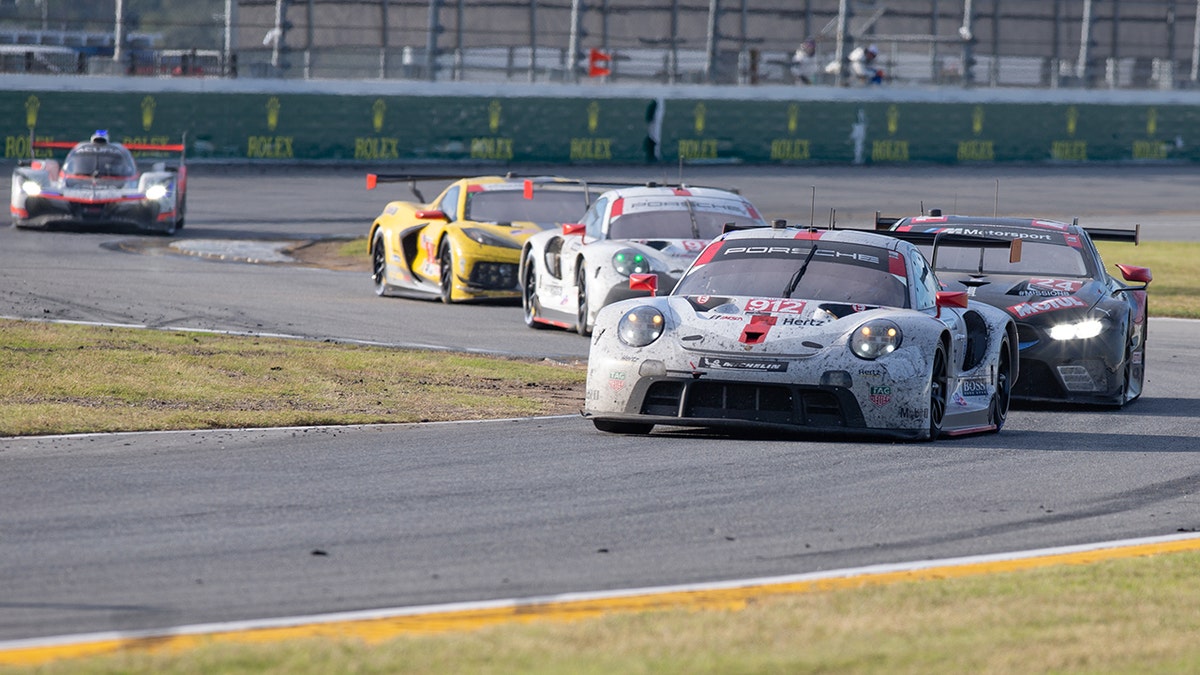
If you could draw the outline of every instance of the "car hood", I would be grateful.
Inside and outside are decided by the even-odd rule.
[[[548,230],[552,230],[561,227],[560,223],[525,221],[515,221],[503,223],[464,221],[459,221],[460,228],[464,230],[469,229],[483,230],[489,234],[513,243],[517,249],[532,235]]]
[[[655,265],[655,269],[664,268],[672,274],[677,276],[687,269],[703,250],[708,241],[696,239],[647,239],[643,240],[608,240],[603,243],[606,248],[610,248],[614,252],[623,248],[634,248],[653,260],[658,261],[662,265]]]
[[[136,191],[138,183],[124,179],[100,178],[96,179],[88,178],[73,178],[62,179],[56,187],[65,195],[71,196],[95,193],[114,194],[121,194]]]
[[[814,355],[833,345],[845,343],[848,334],[868,319],[883,316],[893,317],[910,311],[861,305],[852,305],[815,300],[741,297],[695,296],[672,296],[667,299],[672,311],[679,320],[676,338],[683,349],[699,353],[739,353],[752,352],[763,355],[804,357]]]
[[[971,299],[985,303],[1001,309],[1019,321],[1036,322],[1053,316],[1060,320],[1065,315],[1085,314],[1091,311],[1106,294],[1102,282],[1090,279],[1037,277],[1019,277],[1007,275],[965,275],[953,276],[939,272],[939,277],[945,282],[948,290],[967,290]]]

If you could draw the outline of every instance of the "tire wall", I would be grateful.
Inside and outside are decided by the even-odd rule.
[[[551,95],[535,95],[542,90],[498,87],[473,95],[461,86],[448,93],[293,91],[276,85],[265,91],[221,91],[203,82],[195,91],[68,91],[63,89],[11,88],[0,91],[0,119],[8,161],[28,157],[31,131],[41,140],[75,141],[85,139],[97,128],[106,128],[115,140],[129,142],[177,142],[186,131],[189,158],[262,161],[359,161],[378,165],[420,162],[598,164],[705,162],[853,164],[1055,162],[1200,162],[1195,130],[1200,130],[1200,99],[1144,94],[1129,98],[1080,91],[1078,97],[1037,91],[1021,95],[957,90],[938,96],[923,91],[712,88],[618,90],[594,86],[551,89]]]

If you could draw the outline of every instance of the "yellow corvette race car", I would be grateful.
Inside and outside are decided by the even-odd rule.
[[[583,181],[557,177],[393,175],[367,174],[367,190],[382,182],[407,182],[419,202],[390,201],[372,224],[368,241],[376,294],[425,298],[453,302],[499,298],[519,298],[518,269],[522,244],[532,234],[564,224],[579,222],[599,188],[593,193]],[[453,180],[434,201],[426,203],[416,185],[419,181]]]

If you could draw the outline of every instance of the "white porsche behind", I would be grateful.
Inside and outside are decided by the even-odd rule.
[[[647,293],[629,289],[630,274],[656,273],[663,289],[673,285],[710,240],[721,234],[727,224],[742,228],[768,225],[752,204],[735,192],[715,188],[651,185],[610,190],[599,197],[589,208],[581,223],[536,233],[524,243],[518,275],[521,287],[525,322],[531,327],[557,326],[590,335],[597,311],[609,303]]]

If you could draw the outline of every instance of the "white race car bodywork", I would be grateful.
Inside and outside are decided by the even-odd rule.
[[[535,282],[536,316],[540,322],[574,330],[584,325],[585,331],[595,324],[596,315],[601,307],[624,299],[649,295],[646,291],[630,290],[628,276],[618,272],[612,263],[613,257],[620,251],[635,251],[645,257],[649,272],[657,273],[661,286],[670,289],[708,242],[696,239],[637,241],[602,240],[586,244],[583,237],[564,235],[560,232],[544,231],[533,236],[527,243],[527,254],[522,257],[523,270],[533,270],[532,278]],[[580,288],[585,291],[581,303]],[[552,241],[557,236],[561,241]]]
[[[149,171],[139,172],[130,150],[157,152],[183,152],[184,145],[146,144],[120,144],[106,140],[108,135],[98,133],[89,141],[76,144],[37,141],[33,147],[50,149],[72,147],[64,163],[51,159],[22,160],[13,172],[10,206],[12,221],[18,227],[37,227],[59,224],[79,226],[128,226],[171,235],[184,224],[186,199],[186,167],[181,159],[177,167],[168,167],[164,161],[157,161]],[[72,162],[90,155],[115,160],[121,168],[104,172],[98,168],[92,173],[72,173]]]
[[[742,227],[767,225],[754,207],[738,194],[713,188],[652,186],[612,190],[599,197],[584,218],[584,225],[544,231],[530,237],[523,248],[518,276],[521,281],[526,323],[533,327],[550,325],[590,334],[600,308],[623,299],[646,296],[648,292],[629,289],[630,272],[657,274],[659,289],[670,290],[711,239],[721,233],[723,223],[732,222]],[[680,221],[691,217],[691,225],[685,228],[687,236],[680,236]]]
[[[1007,413],[1009,392],[1016,377],[1016,335],[1012,320],[997,309],[972,302],[966,308],[944,305],[924,310],[860,305],[822,300],[744,296],[669,296],[626,300],[603,308],[597,317],[589,359],[584,413],[604,431],[645,433],[654,425],[774,428],[797,431],[878,434],[915,439],[1000,429]],[[851,348],[851,337],[860,327],[883,320],[896,327],[903,337],[899,348],[872,359],[862,358]],[[632,346],[619,336],[631,311],[652,317],[655,309],[661,317],[661,336],[643,346]],[[930,415],[934,407],[942,407],[945,414]]]

